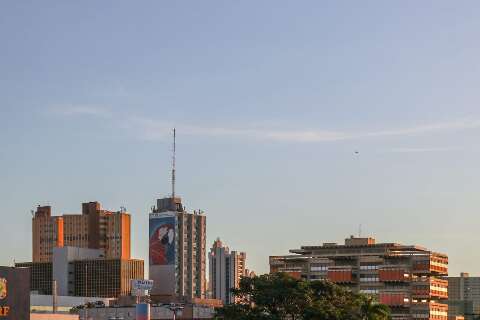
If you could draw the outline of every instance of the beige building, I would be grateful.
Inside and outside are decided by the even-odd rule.
[[[224,246],[218,237],[209,252],[209,287],[211,298],[221,300],[225,304],[229,304],[234,302],[234,296],[231,291],[234,288],[238,288],[241,278],[248,275],[246,267],[246,253],[244,252],[230,251],[228,247]]]
[[[465,272],[461,272],[460,276],[452,276],[448,277],[449,291],[449,297],[448,301],[449,309],[449,314],[451,317],[458,316],[464,316],[465,319],[470,320],[478,319],[480,316],[480,277],[472,276]]]
[[[82,214],[65,214],[61,216],[52,216],[51,207],[49,206],[38,207],[32,219],[32,258],[33,262],[47,262],[52,260],[53,248],[67,246],[96,249],[102,249],[106,258],[113,259],[129,259],[131,250],[130,245],[130,237],[131,219],[129,214],[123,210],[114,212],[102,209],[100,203],[96,202],[82,203]]]
[[[355,291],[372,295],[391,308],[393,320],[430,319],[448,320],[448,306],[445,302],[448,298],[448,281],[443,278],[448,275],[448,256],[419,246],[407,245],[392,243],[381,243],[377,244],[373,238],[358,238],[352,237],[345,240],[345,244],[328,243],[318,246],[303,246],[299,249],[290,250],[291,256],[270,256],[270,272],[286,272],[295,277],[309,280],[326,279]]]
[[[154,281],[154,286],[151,292],[152,296],[162,297],[166,296],[188,298],[205,298],[206,290],[206,217],[201,210],[195,210],[191,213],[187,212],[183,205],[180,197],[170,197],[157,200],[157,206],[152,208],[149,218],[149,271],[150,279]]]

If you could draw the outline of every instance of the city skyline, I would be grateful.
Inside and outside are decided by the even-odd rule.
[[[336,241],[357,233],[361,224],[363,236],[373,236],[380,241],[418,244],[448,254],[450,274],[456,275],[463,271],[480,275],[480,253],[465,250],[478,241],[480,173],[478,166],[480,151],[476,140],[480,131],[480,95],[476,87],[480,80],[480,46],[476,41],[480,24],[475,13],[480,4],[467,1],[460,3],[437,2],[385,3],[376,0],[363,3],[313,2],[279,5],[272,1],[214,5],[147,3],[143,6],[110,2],[73,4],[0,3],[0,37],[6,41],[0,63],[0,117],[4,122],[0,129],[0,191],[4,205],[0,230],[5,244],[0,264],[12,266],[12,261],[29,261],[31,254],[31,211],[38,205],[51,205],[55,215],[78,212],[78,203],[96,201],[113,210],[125,206],[132,217],[131,256],[148,261],[148,213],[155,199],[170,195],[171,128],[177,127],[177,192],[190,212],[199,208],[207,212],[207,245],[219,236],[232,247],[248,253],[248,267],[260,274],[268,272],[268,256],[285,254],[290,248]]]

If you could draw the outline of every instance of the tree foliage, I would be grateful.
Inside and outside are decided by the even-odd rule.
[[[387,306],[378,303],[369,296],[356,293],[327,281],[308,281],[296,279],[284,273],[276,273],[250,278],[242,278],[239,288],[232,290],[236,299],[236,303],[225,306],[217,310],[217,318],[228,320],[385,320],[390,319],[390,312]]]

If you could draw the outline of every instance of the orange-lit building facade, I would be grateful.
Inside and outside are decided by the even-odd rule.
[[[425,319],[432,320],[448,320],[448,306],[445,302],[448,298],[448,281],[442,278],[448,275],[448,255],[431,251],[425,248],[391,243],[384,243],[376,244],[374,238],[357,238],[351,237],[342,245],[327,243],[321,246],[303,246],[299,249],[290,250],[293,255],[270,257],[270,272],[286,272],[297,278],[312,280],[320,280],[325,279],[349,288],[354,291],[374,295],[380,302],[389,306],[392,312],[392,319],[399,320]]]
[[[114,212],[102,209],[99,202],[82,203],[82,214],[65,214],[61,216],[52,216],[51,206],[39,206],[34,214],[32,221],[32,258],[33,262],[48,262],[52,260],[52,256],[53,248],[67,246],[86,248],[99,249],[103,250],[106,259],[130,259],[130,247],[131,217],[127,212],[123,211]]]

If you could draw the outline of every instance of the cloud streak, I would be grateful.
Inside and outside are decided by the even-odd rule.
[[[345,140],[349,137],[342,132],[330,131],[308,130],[274,130],[258,128],[245,128],[205,126],[185,125],[166,122],[161,122],[148,119],[135,117],[130,120],[129,128],[134,128],[140,138],[147,140],[161,140],[170,136],[172,127],[176,127],[181,131],[182,135],[203,136],[222,137],[236,137],[260,140],[288,141],[301,142],[319,142]]]
[[[172,128],[175,127],[179,128],[184,135],[209,136],[218,136],[243,137],[253,139],[292,142],[303,142],[307,143],[365,139],[401,136],[411,137],[429,134],[438,134],[452,132],[462,130],[480,129],[480,120],[458,120],[450,122],[443,122],[395,129],[361,132],[334,131],[322,130],[289,130],[261,128],[243,128],[187,125],[159,122],[149,119],[136,118],[132,120],[132,127],[136,127],[138,136],[146,140],[159,140],[169,136]],[[439,148],[431,148],[423,151],[446,151]],[[414,151],[405,149],[403,152]],[[397,152],[402,152],[399,148]]]
[[[426,147],[422,148],[393,148],[386,151],[386,152],[393,153],[420,153],[439,152],[445,152],[457,150],[461,150],[461,148],[457,147]]]
[[[410,137],[431,134],[438,134],[480,128],[480,119],[461,119],[445,122],[430,123],[400,128],[358,132],[311,129],[286,129],[270,128],[266,126],[214,126],[189,124],[155,119],[122,113],[112,113],[110,109],[101,106],[83,105],[66,105],[66,106],[51,108],[50,111],[60,116],[75,117],[88,116],[102,118],[107,118],[123,128],[129,130],[137,138],[150,141],[161,140],[170,137],[172,127],[177,127],[183,135],[219,137],[232,137],[283,142],[297,142],[312,143],[354,140],[401,136]],[[391,152],[408,152],[445,151],[438,148],[416,149],[400,149]]]
[[[72,117],[79,116],[104,117],[103,118],[113,116],[110,110],[106,108],[101,106],[89,105],[65,105],[52,107],[49,110],[50,113],[62,116]]]
[[[480,128],[480,120],[474,120],[463,119],[447,122],[443,122],[421,125],[393,130],[388,130],[372,132],[366,133],[365,136],[373,136],[371,137],[380,136],[409,136],[448,131],[462,130],[469,129]]]

